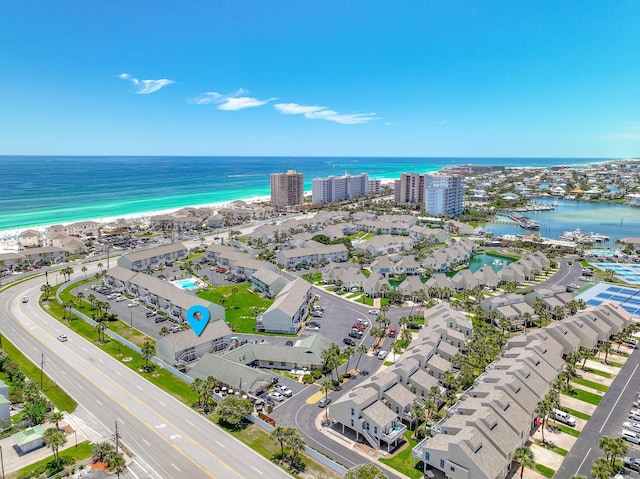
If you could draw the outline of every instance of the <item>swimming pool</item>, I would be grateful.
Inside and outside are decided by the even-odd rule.
[[[186,280],[179,280],[174,282],[175,285],[182,289],[189,290],[196,290],[198,287],[196,283],[192,280],[184,279]]]
[[[640,264],[631,264],[609,263],[591,263],[591,265],[604,271],[611,269],[616,277],[630,284],[636,285],[640,284]]]

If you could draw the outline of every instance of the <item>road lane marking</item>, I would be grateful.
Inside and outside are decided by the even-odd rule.
[[[253,469],[261,475],[263,475],[263,472],[253,466],[251,466],[252,468]]]
[[[78,388],[82,390],[83,390],[85,389],[81,386],[83,385],[77,384]]]
[[[201,470],[209,477],[216,479],[215,475],[193,459],[184,449],[167,440],[163,435],[158,435],[159,439],[163,440],[168,444],[181,453],[183,457]],[[225,462],[213,452],[206,449],[187,434],[186,437],[193,445],[203,450],[207,455],[216,460],[219,464],[239,477],[244,477],[231,466]],[[112,394],[103,387],[96,383],[94,378],[80,370],[73,362],[67,361],[67,366],[74,369],[98,390],[101,390],[105,396],[110,397],[115,403],[119,403]],[[116,381],[109,377],[102,371],[84,357],[76,353],[76,357],[85,364],[85,366],[96,371],[97,374],[112,382],[114,387],[127,394],[131,393],[125,389]],[[157,411],[151,409],[144,402],[134,395],[131,395],[131,399],[151,413],[157,414]],[[52,341],[55,337],[42,326],[36,325],[36,328],[45,336],[49,336]],[[121,408],[133,416],[138,417],[140,416],[132,411],[128,406],[121,404]],[[6,307],[8,315],[17,323],[21,323],[19,319],[12,315]],[[141,424],[147,427],[152,431],[154,430],[148,422],[141,420]],[[33,337],[34,340],[44,344],[41,338]],[[122,373],[116,370],[117,375],[122,376]],[[118,419],[123,425],[126,423],[119,418]],[[16,333],[25,342],[24,338],[20,334]],[[143,379],[136,375],[137,380]],[[55,322],[55,317],[50,319]],[[41,314],[47,314],[44,310]],[[257,459],[261,459],[260,455]],[[271,465],[269,461],[266,462]]]
[[[576,471],[576,475],[578,474],[584,463],[589,455],[590,451],[591,453],[592,448],[589,448],[589,449],[585,455],[584,459],[583,459],[578,468]]]
[[[151,445],[148,441],[143,438],[142,440],[147,446],[151,446]]]
[[[602,433],[603,430],[609,419],[611,415],[614,411],[619,401],[634,375],[639,365],[637,364],[634,369],[624,386],[617,399],[612,407],[603,424],[598,433]]]
[[[97,400],[95,401],[101,406],[103,406],[103,403],[101,401]]]
[[[142,390],[142,387],[140,385],[136,384],[136,387],[140,390]]]
[[[158,402],[161,406],[166,407],[166,406],[162,401],[158,400]]]
[[[190,425],[193,426],[195,425],[190,421],[187,419],[184,420]]]
[[[181,471],[176,465],[172,463],[171,465],[179,472],[181,472]]]
[[[220,447],[225,448],[225,446],[223,444],[216,440],[215,442],[220,446]]]

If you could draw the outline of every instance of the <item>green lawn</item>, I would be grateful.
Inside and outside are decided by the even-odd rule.
[[[45,374],[43,374],[43,392],[56,407],[62,411],[72,412],[77,408],[77,403],[61,388],[51,379]],[[11,343],[4,337],[2,339],[2,348],[13,361],[18,364],[19,368],[25,375],[38,384],[40,383],[40,368],[32,362],[25,356]]]
[[[549,443],[544,443],[544,444],[540,441],[536,441],[536,445],[540,446],[564,457],[568,454],[568,451],[557,446]]]
[[[552,478],[554,476],[555,472],[554,470],[543,465],[539,464],[536,463],[534,467],[537,472],[548,478]]]
[[[612,376],[612,374],[607,372],[596,369],[591,368],[587,368],[586,371],[593,374],[606,378],[611,378]]]
[[[588,420],[592,417],[589,415],[563,406],[562,409],[571,415],[577,418],[579,418],[584,420]]]
[[[231,430],[224,428],[223,429],[247,445],[253,450],[269,460],[271,460],[276,455],[280,453],[280,445],[271,439],[269,434],[257,426],[250,425],[245,428],[240,430]],[[339,479],[341,475],[321,465],[307,456],[303,454],[302,461],[305,466],[305,473],[309,473],[311,477],[322,479]],[[291,473],[295,477],[301,477],[297,474]]]
[[[225,316],[227,321],[235,332],[242,333],[255,334],[256,318],[256,312],[261,313],[268,309],[274,301],[263,297],[257,293],[247,291],[251,288],[249,284],[240,284],[236,286],[221,286],[198,292],[198,296],[202,299],[216,303],[224,306],[226,310]],[[227,300],[221,300],[224,296]]]
[[[14,473],[7,475],[7,479],[28,479],[34,477],[45,477],[44,474],[48,463],[54,460],[54,456],[52,455],[43,459],[21,469]],[[89,458],[92,454],[92,447],[90,442],[85,441],[80,443],[76,446],[70,447],[64,450],[60,451],[60,457],[71,457],[77,461],[81,461]]]
[[[570,396],[580,400],[594,405],[598,405],[601,401],[602,397],[594,393],[589,392],[578,388],[574,388],[568,393],[562,393]]]
[[[608,361],[607,364],[614,367],[621,368],[625,365],[624,364],[612,361]]]
[[[556,424],[556,427],[561,431],[565,433],[575,437],[579,437],[580,433],[581,432],[577,430],[567,426],[560,424]]]
[[[423,477],[422,466],[422,462],[420,462],[413,468],[413,458],[411,452],[413,447],[417,445],[418,441],[412,439],[413,431],[407,429],[404,434],[405,438],[408,442],[408,445],[404,447],[404,449],[390,458],[381,458],[379,461],[391,467],[401,473],[413,479],[419,479]]]
[[[594,389],[598,391],[604,392],[608,391],[609,387],[605,385],[592,381],[581,378],[575,378],[571,381],[573,382],[580,385]]]
[[[92,343],[115,358],[121,360],[125,357],[132,357],[131,361],[123,362],[126,366],[142,375],[148,380],[186,404],[191,405],[197,400],[197,396],[185,382],[179,379],[169,372],[160,367],[156,367],[153,373],[141,373],[140,369],[144,366],[145,362],[139,354],[122,345],[118,342],[107,337],[106,344],[97,343],[97,334],[92,326],[80,319],[75,317],[70,320],[61,320],[63,311],[56,301],[49,301],[42,304],[44,310]]]

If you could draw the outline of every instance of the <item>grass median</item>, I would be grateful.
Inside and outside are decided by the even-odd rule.
[[[42,376],[42,391],[58,410],[71,413],[76,409],[77,403],[59,386],[50,377],[43,373]],[[18,364],[20,370],[31,380],[36,384],[40,384],[40,379],[41,375],[40,368],[25,356],[21,351],[5,338],[3,336],[2,341],[2,348],[12,361]]]

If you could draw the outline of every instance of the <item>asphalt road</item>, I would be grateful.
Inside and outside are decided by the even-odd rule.
[[[604,457],[603,451],[598,447],[598,441],[602,436],[617,437],[621,431],[623,422],[628,420],[627,415],[640,387],[640,352],[637,348],[628,359],[625,365],[615,379],[569,453],[554,477],[565,478],[580,474],[591,477],[591,468],[594,461],[599,457]],[[640,446],[627,443],[629,447],[628,456],[640,457]],[[632,473],[632,477],[639,477],[637,473]]]
[[[38,278],[14,287],[0,295],[0,328],[3,334],[35,363],[39,364],[43,353],[45,360],[45,372],[73,397],[80,405],[80,413],[108,434],[112,434],[116,420],[125,443],[141,461],[152,478],[173,478],[177,477],[234,479],[259,477],[284,478],[290,475],[261,456],[182,403],[150,383],[131,370],[49,316],[38,307],[37,298],[44,278]],[[67,342],[57,341],[56,336],[63,333],[69,337]],[[32,299],[27,303],[20,303],[21,296],[28,296]]]

